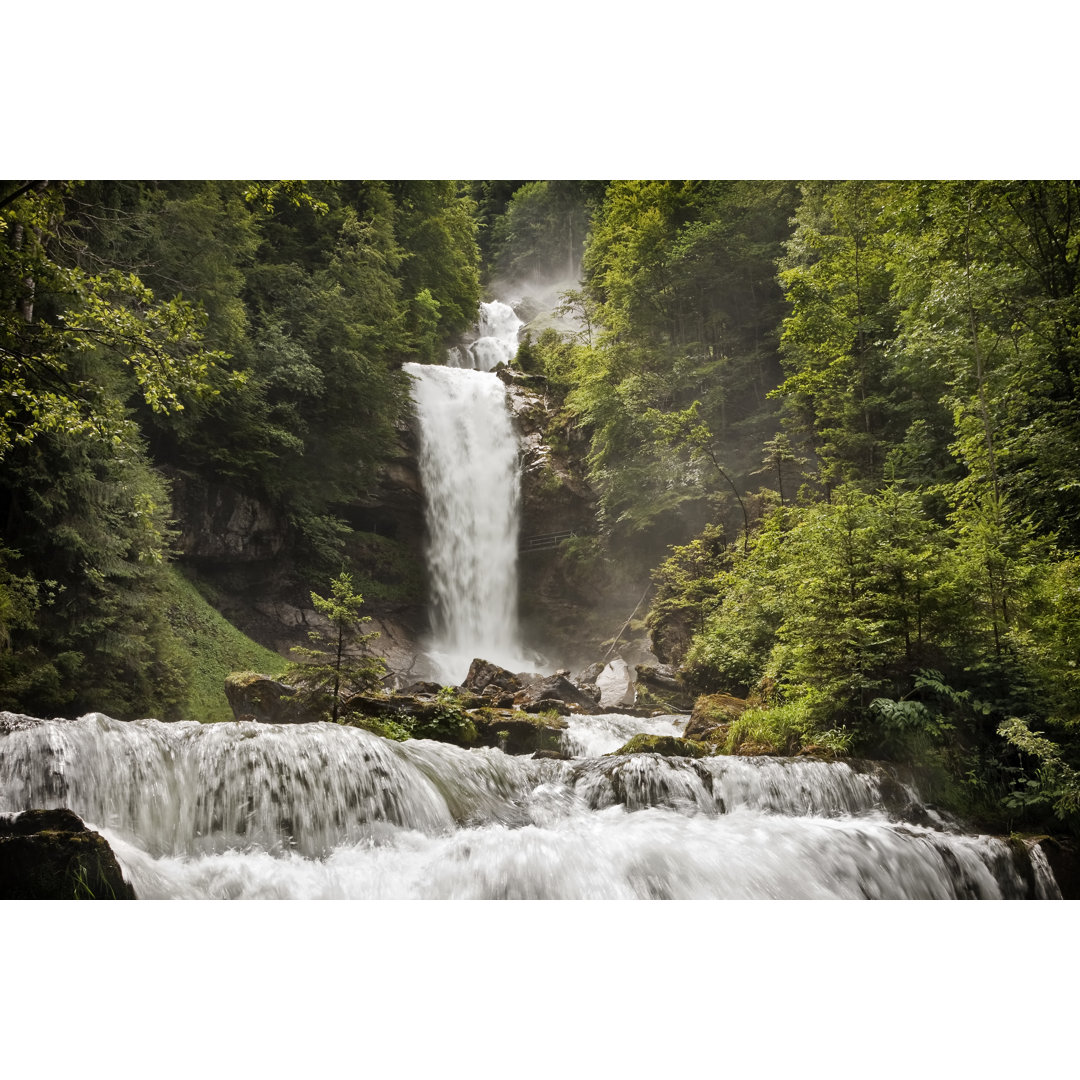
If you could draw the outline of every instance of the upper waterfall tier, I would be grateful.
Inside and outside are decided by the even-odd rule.
[[[492,371],[500,362],[509,364],[516,354],[518,334],[524,324],[509,305],[498,300],[480,305],[476,328],[477,338],[469,344],[452,349],[448,353],[447,364],[452,367],[469,368],[480,371]]]

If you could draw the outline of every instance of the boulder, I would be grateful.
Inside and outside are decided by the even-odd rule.
[[[606,665],[596,678],[595,684],[600,692],[599,705],[605,708],[617,708],[621,706],[632,706],[635,702],[635,682],[629,667],[623,659],[617,658]]]
[[[578,711],[596,713],[598,709],[592,697],[576,686],[564,674],[555,674],[541,681],[538,685],[528,688],[520,697],[518,704],[532,712],[531,706],[546,702],[555,701],[578,707]]]
[[[675,668],[668,665],[640,664],[636,666],[638,695],[640,701],[665,707],[670,711],[682,712],[690,710],[694,700],[693,696],[682,683]]]
[[[513,673],[493,663],[476,657],[470,666],[468,674],[463,682],[462,687],[476,694],[482,694],[486,687],[493,684],[503,690],[513,693],[522,689],[521,680]]]
[[[484,700],[484,704],[499,708],[509,708],[513,706],[514,702],[514,694],[501,688],[495,684],[489,684],[483,691],[481,696]]]
[[[580,686],[588,685],[590,684],[595,685],[598,677],[605,667],[604,662],[596,662],[583,670],[575,681]]]
[[[441,691],[442,687],[440,683],[427,681],[417,681],[401,688],[398,692],[403,695],[414,696],[419,696],[424,695],[431,696],[435,696]]]
[[[569,715],[572,709],[566,702],[555,698],[543,698],[536,701],[527,703],[521,706],[521,711],[531,714],[548,713],[555,713],[561,716]]]
[[[113,852],[103,837],[87,828],[80,818],[68,809],[30,809],[12,818],[0,818],[0,900],[121,899],[136,899],[133,888],[125,879]]]
[[[696,699],[691,716],[684,731],[684,738],[704,741],[723,731],[731,721],[737,719],[748,706],[745,700],[725,694],[701,695]]]
[[[470,714],[478,733],[478,744],[485,746],[501,748],[505,753],[513,755],[534,754],[541,751],[561,754],[561,735],[568,725],[561,717],[539,716],[518,710],[499,710],[484,708]]]
[[[297,693],[296,688],[261,674],[245,672],[230,674],[225,681],[225,694],[236,718],[271,724],[292,724],[316,722],[325,719],[318,711],[292,698]]]

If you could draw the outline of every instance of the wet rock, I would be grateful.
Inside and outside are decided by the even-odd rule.
[[[684,731],[684,738],[698,740],[707,740],[723,733],[731,722],[739,717],[748,706],[745,700],[725,694],[701,695],[695,700],[691,716]]]
[[[634,736],[618,750],[611,752],[615,755],[626,755],[642,753],[654,753],[664,756],[686,757],[699,758],[707,755],[707,749],[698,742],[666,735],[639,734]]]
[[[561,736],[567,725],[566,720],[549,714],[543,717],[517,710],[499,710],[484,708],[470,714],[477,729],[479,745],[501,748],[506,753],[514,755],[533,754],[539,751],[549,751],[561,754]]]
[[[566,752],[552,750],[537,750],[532,755],[533,760],[573,760]]]
[[[591,684],[595,685],[598,677],[605,667],[604,662],[597,662],[584,669],[575,681],[580,686]]]
[[[1074,840],[1060,837],[1046,837],[1041,840],[1039,845],[1045,856],[1053,872],[1063,899],[1070,900],[1080,899],[1080,848]]]
[[[461,687],[480,695],[490,685],[494,685],[505,691],[516,692],[522,690],[522,683],[517,675],[493,663],[476,657],[470,666],[468,673]]]
[[[121,899],[136,899],[133,888],[125,879],[113,852],[103,837],[87,828],[80,818],[68,809],[36,809],[23,812],[11,819],[0,818],[0,900]]]
[[[225,681],[225,693],[236,719],[254,719],[258,722],[272,724],[293,724],[317,722],[325,718],[317,711],[292,697],[298,692],[296,688],[262,674],[247,672],[230,674]]]
[[[599,705],[605,708],[617,708],[623,706],[632,706],[635,702],[635,682],[629,667],[623,659],[617,658],[606,665],[596,678],[596,686],[600,692]]]

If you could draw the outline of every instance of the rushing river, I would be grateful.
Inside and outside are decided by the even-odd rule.
[[[940,820],[908,789],[878,767],[800,760],[605,755],[643,724],[662,734],[677,730],[677,719],[578,718],[563,741],[570,752],[587,747],[588,756],[545,761],[421,740],[396,743],[344,726],[122,722],[95,713],[76,720],[33,720],[0,713],[0,812],[67,805],[108,839],[139,898],[566,899],[1054,898],[1059,891],[1039,849],[1017,856],[1003,840],[961,833]]]

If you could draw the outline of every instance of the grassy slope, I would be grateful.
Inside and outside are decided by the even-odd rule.
[[[284,658],[249,639],[215,610],[174,564],[169,569],[170,584],[166,599],[168,619],[175,632],[178,643],[191,657],[193,674],[183,712],[183,718],[205,722],[231,720],[233,715],[224,693],[224,680],[230,672],[251,670],[274,676],[281,674],[287,662]]]

